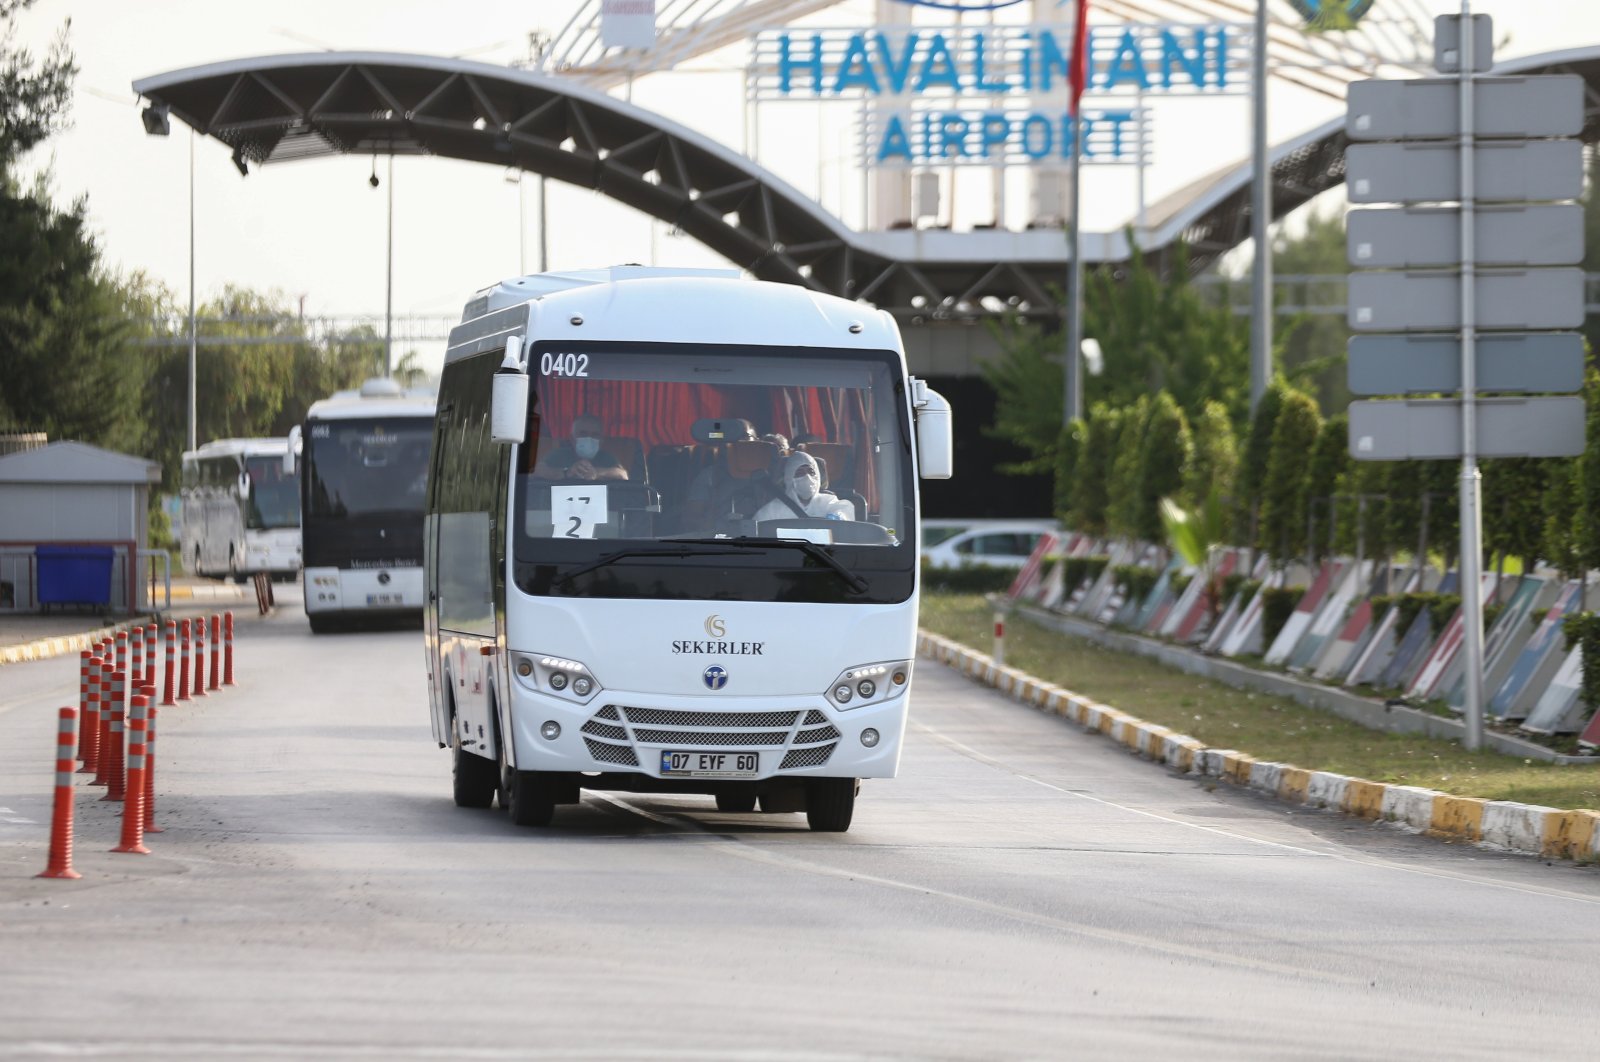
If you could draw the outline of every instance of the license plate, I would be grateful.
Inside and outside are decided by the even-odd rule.
[[[663,776],[682,777],[756,778],[759,771],[759,753],[697,752],[662,751],[661,756],[661,772]]]
[[[403,595],[396,593],[371,593],[366,596],[368,607],[399,605],[403,603]]]

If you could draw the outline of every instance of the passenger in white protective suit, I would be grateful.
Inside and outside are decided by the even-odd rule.
[[[820,472],[815,459],[806,452],[793,452],[781,462],[778,485],[788,499],[774,498],[763,505],[755,514],[756,521],[778,520],[801,517],[847,520],[854,520],[854,507],[830,492],[820,490]]]

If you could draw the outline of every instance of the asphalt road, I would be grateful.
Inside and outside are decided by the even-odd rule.
[[[719,815],[708,799],[588,795],[547,830],[515,829],[499,811],[459,811],[449,800],[449,756],[430,741],[417,632],[312,637],[292,602],[273,620],[239,622],[239,688],[161,715],[158,820],[150,857],[115,855],[116,813],[87,792],[79,799],[78,882],[42,881],[56,704],[76,696],[76,657],[0,668],[0,1058],[598,1058],[741,1059],[1171,1057],[1228,1058],[1594,1058],[1600,943],[1600,871],[1451,846],[1186,780],[922,661],[900,779],[866,784],[848,835],[811,835],[800,815]]]

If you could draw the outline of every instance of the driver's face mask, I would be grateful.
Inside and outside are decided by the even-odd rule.
[[[579,436],[574,439],[574,449],[579,458],[588,460],[596,457],[600,449],[600,441],[597,437]]]

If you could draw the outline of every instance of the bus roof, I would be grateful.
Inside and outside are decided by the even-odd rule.
[[[376,378],[365,382],[359,390],[338,391],[328,398],[312,404],[306,415],[306,420],[358,419],[372,417],[434,417],[437,400],[436,394],[430,389],[422,388],[405,389],[392,379]]]
[[[288,439],[283,437],[270,437],[268,438],[231,438],[208,441],[193,451],[187,451],[182,456],[186,460],[217,456],[244,455],[280,456],[288,450]]]
[[[789,284],[742,279],[726,270],[644,270],[636,266],[576,274],[549,274],[510,281],[481,293],[468,308],[483,307],[484,314],[452,328],[446,364],[504,343],[503,336],[524,330],[533,341],[548,340],[685,343],[838,349],[891,350],[904,353],[897,326],[887,313],[864,304]],[[522,303],[495,304],[513,290],[522,292]],[[533,291],[542,280],[551,282],[541,291]]]

